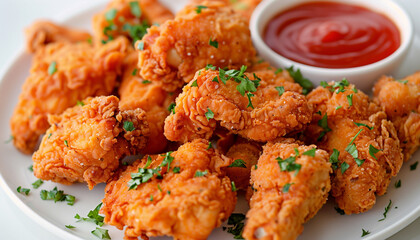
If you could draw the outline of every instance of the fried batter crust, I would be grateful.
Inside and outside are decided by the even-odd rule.
[[[170,155],[175,158],[170,165],[170,171],[166,165],[161,168],[162,179],[153,178],[145,183],[141,183],[136,189],[128,190],[128,183],[131,179],[131,174],[137,172],[138,168],[144,168],[147,161],[147,156],[141,160],[136,161],[112,181],[107,184],[101,212],[105,215],[105,222],[122,230],[125,225],[125,239],[135,240],[139,236],[146,237],[167,235],[179,240],[205,240],[213,229],[219,226],[232,212],[236,203],[236,193],[232,192],[230,179],[222,172],[221,168],[229,165],[231,160],[225,157],[213,149],[207,149],[208,141],[200,139],[185,144]],[[161,164],[165,157],[160,155],[151,156],[152,162],[149,168],[156,168]],[[194,177],[197,171],[208,171],[204,177]],[[180,167],[180,173],[173,173],[173,167]]]
[[[408,161],[413,153],[417,150],[420,145],[420,72],[417,72],[401,80],[396,80],[391,77],[384,76],[378,80],[373,89],[374,97],[374,101],[381,106],[386,113],[388,117],[393,123],[397,131],[404,157],[404,161]]]
[[[170,20],[159,26],[152,26],[143,39],[144,46],[143,50],[139,50],[139,63],[140,73],[143,78],[160,83],[166,91],[173,91],[181,87],[192,80],[196,71],[210,64],[220,67],[239,68],[243,65],[250,66],[254,58],[256,53],[251,41],[250,32],[246,20],[241,16],[233,11],[231,8],[220,2],[207,2],[202,4],[208,8],[202,8],[201,13],[197,13],[197,9],[195,5],[187,6],[180,12],[176,16],[175,20]],[[210,40],[219,43],[217,48],[210,45]]]
[[[83,101],[84,106],[77,106],[67,109],[62,115],[50,115],[48,120],[51,126],[43,138],[39,150],[33,154],[33,166],[35,177],[69,185],[75,182],[87,182],[89,189],[93,188],[96,184],[107,181],[118,168],[120,159],[124,156],[138,153],[138,149],[145,147],[149,131],[145,113],[141,109],[122,111],[118,109],[118,98],[114,96],[89,98]],[[133,123],[134,130],[128,131],[123,128],[123,124],[126,120]]]
[[[355,86],[351,85],[344,88],[344,92],[337,93],[337,89],[332,92],[327,88],[319,87],[308,95],[308,102],[314,106],[314,113],[312,122],[308,127],[305,133],[308,142],[315,143],[318,147],[327,151],[332,154],[334,148],[340,152],[337,166],[332,175],[332,189],[331,193],[339,207],[347,214],[364,212],[372,208],[376,201],[375,194],[379,196],[385,194],[391,178],[399,172],[403,161],[397,133],[392,123],[388,121],[385,112],[381,111],[380,107],[371,101],[367,95],[360,91],[355,92]],[[345,150],[355,136],[360,130],[362,130],[354,141],[358,154],[358,159],[365,161],[359,167],[353,156]],[[317,122],[327,114],[328,125],[331,130],[317,142],[323,129]],[[375,154],[375,158],[369,154],[370,145],[382,150]],[[350,166],[342,173],[341,166],[345,162]],[[374,128],[371,130],[364,126],[358,126],[354,123],[361,123]],[[352,94],[352,106],[347,98]]]
[[[226,4],[231,6],[235,11],[239,13],[243,16],[249,21],[254,10],[258,5],[261,1],[261,0],[211,0],[191,0],[190,2],[196,5],[199,5],[207,1],[216,1],[223,2]]]
[[[289,139],[283,142],[269,142],[263,148],[263,153],[259,159],[257,164],[258,168],[252,168],[251,177],[251,181],[254,191],[250,201],[250,209],[247,214],[247,221],[243,233],[243,237],[248,240],[283,240],[296,239],[303,230],[303,224],[315,215],[318,211],[327,201],[328,193],[331,187],[330,182],[330,176],[331,168],[328,159],[329,155],[326,151],[318,149],[315,152],[315,156],[303,155],[304,152],[316,148],[315,145],[306,146]],[[301,165],[300,171],[296,174],[296,171],[281,171],[278,161],[278,157],[285,159],[292,156],[296,156],[296,148],[299,153],[294,162]],[[291,184],[288,191],[282,190],[286,184]]]

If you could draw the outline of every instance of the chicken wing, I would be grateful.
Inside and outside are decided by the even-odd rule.
[[[390,77],[383,76],[375,85],[373,90],[375,102],[381,106],[386,113],[388,117],[393,123],[397,131],[405,161],[408,161],[413,153],[417,150],[420,145],[420,71],[401,80],[396,80]]]
[[[137,151],[145,146],[149,132],[145,114],[141,109],[122,111],[118,109],[119,99],[114,96],[87,98],[77,106],[68,109],[60,115],[50,115],[48,120],[51,125],[43,139],[39,149],[33,155],[33,166],[35,177],[69,185],[75,182],[86,182],[91,190],[96,184],[107,181],[117,169],[121,158],[127,155],[139,153]]]
[[[232,191],[231,182],[220,169],[230,164],[230,159],[225,157],[212,148],[208,149],[208,141],[199,139],[183,145],[176,152],[169,152],[163,155],[148,156],[135,162],[120,174],[119,178],[109,182],[106,187],[105,194],[101,211],[105,216],[105,222],[121,229],[125,227],[125,239],[136,240],[138,236],[146,237],[168,235],[177,240],[203,240],[231,214],[236,204],[236,193]]]
[[[236,13],[229,7],[221,2],[207,2],[199,7],[192,5],[187,7],[177,14],[175,19],[166,22],[160,26],[152,26],[141,42],[137,44],[139,51],[139,63],[140,73],[143,78],[153,81],[159,82],[166,91],[173,91],[181,87],[192,80],[196,71],[210,64],[220,67],[239,68],[243,65],[250,66],[255,56],[255,50],[252,44],[250,33],[247,22],[243,17]]]
[[[316,143],[318,147],[327,151],[331,154],[331,160],[334,171],[332,177],[332,195],[339,207],[347,214],[364,212],[372,208],[376,201],[376,196],[385,194],[391,178],[399,172],[403,161],[397,133],[392,123],[388,121],[385,113],[362,92],[355,88],[345,80],[338,82],[332,82],[316,89],[308,95],[308,102],[313,105],[314,109],[313,119],[305,133],[308,142]]]
[[[283,136],[289,133],[301,131],[312,119],[312,111],[303,95],[292,91],[281,77],[273,79],[260,78],[253,73],[244,73],[244,66],[241,71],[237,70],[225,71],[221,69],[217,71],[209,69],[203,69],[198,71],[193,81],[183,88],[183,92],[176,98],[176,105],[172,113],[165,121],[165,136],[172,141],[186,142],[198,138],[210,139],[217,124],[236,134],[251,140],[264,142]]]
[[[14,145],[22,152],[29,154],[34,151],[40,135],[44,133],[49,126],[47,118],[47,114],[59,114],[69,107],[75,106],[77,102],[89,96],[109,95],[113,91],[116,81],[116,77],[120,73],[123,60],[126,53],[130,47],[128,41],[124,38],[119,38],[114,41],[102,46],[95,48],[86,42],[77,44],[57,43],[48,44],[47,46],[38,50],[34,56],[33,63],[29,76],[26,80],[10,122],[12,134],[14,137]]]
[[[329,154],[324,150],[316,149],[315,145],[306,146],[287,138],[284,142],[268,143],[263,147],[263,153],[259,159],[256,168],[252,168],[251,179],[252,188],[254,191],[250,201],[250,209],[247,215],[247,221],[243,233],[243,237],[248,240],[263,240],[276,239],[287,240],[296,239],[303,230],[303,224],[315,215],[322,206],[326,203],[329,191],[331,187],[330,180],[331,165],[328,161]]]

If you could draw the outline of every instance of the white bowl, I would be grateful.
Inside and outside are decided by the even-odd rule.
[[[315,0],[264,0],[255,10],[251,18],[250,27],[253,42],[260,56],[276,67],[287,67],[294,66],[300,69],[303,75],[317,85],[322,81],[340,80],[346,78],[360,89],[366,92],[370,91],[373,84],[381,75],[388,74],[394,70],[400,65],[407,54],[412,42],[413,36],[413,25],[410,16],[405,10],[392,0],[340,0],[340,2],[361,6],[383,14],[390,18],[396,25],[400,32],[401,36],[401,43],[398,49],[388,57],[379,61],[365,66],[349,68],[339,68],[331,69],[311,66],[293,61],[280,55],[269,47],[263,40],[262,35],[267,23],[277,14],[297,5],[308,2],[312,2]],[[337,0],[322,0],[324,1],[337,2]]]

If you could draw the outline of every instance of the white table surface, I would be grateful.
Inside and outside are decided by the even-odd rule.
[[[86,2],[102,2],[106,3],[106,0],[4,0],[0,0],[0,73],[4,72],[6,66],[24,45],[23,28],[35,20],[41,18],[56,19],[63,13],[83,8]],[[48,232],[48,230],[44,229],[31,219],[25,216],[22,211],[15,206],[11,199],[8,198],[4,191],[0,188],[0,239],[9,240],[31,239],[34,240],[57,240],[57,237]],[[420,218],[390,238],[390,240],[411,240],[420,239]],[[417,4],[416,8],[406,8],[411,14],[416,23],[416,32],[420,34],[420,2],[417,0],[396,0],[404,6],[413,6]]]

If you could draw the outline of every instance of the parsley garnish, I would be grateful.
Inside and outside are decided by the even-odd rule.
[[[364,129],[360,129],[359,131],[353,138],[349,144],[346,148],[345,151],[347,151],[355,160],[358,166],[361,166],[364,162],[365,160],[358,159],[358,151],[356,145],[355,146],[354,142],[357,137],[363,130]]]
[[[362,233],[361,237],[363,237],[371,233],[369,232],[371,231],[366,230],[365,231],[362,227]]]
[[[71,229],[76,228],[74,226],[70,225],[65,225],[66,228]]]
[[[281,96],[282,96],[285,91],[284,87],[282,86],[278,86],[280,87],[275,87],[275,88],[278,92],[280,97]]]
[[[348,96],[347,94],[347,99],[350,107],[353,106],[353,94],[349,94]]]
[[[132,72],[132,76],[136,76],[138,70],[136,67]]]
[[[160,192],[164,191],[161,189],[160,184],[157,184],[157,187]]]
[[[282,68],[278,68],[275,72],[276,75],[284,71],[283,70]]]
[[[14,140],[14,136],[12,135],[11,135],[8,140],[7,140],[3,143],[7,144]]]
[[[173,173],[179,173],[180,171],[180,167],[175,167],[172,169]]]
[[[28,168],[29,171],[33,172],[33,165],[30,165]]]
[[[258,169],[258,165],[256,163],[254,166],[255,171],[256,170]]]
[[[131,179],[128,183],[129,190],[135,189],[140,185],[147,182],[155,175],[159,176],[157,177],[161,177],[161,176],[160,172],[159,174],[160,168],[153,169],[139,168],[137,173],[131,173]]]
[[[373,158],[377,160],[377,157],[374,155],[380,151],[382,151],[382,149],[377,149],[372,145],[370,143],[369,148],[369,153]]]
[[[174,114],[175,114],[175,110],[176,104],[175,103],[171,103],[168,108],[168,111]]]
[[[340,105],[336,107],[335,110],[337,110],[343,107]]]
[[[48,69],[48,73],[49,75],[53,75],[57,70],[56,65],[57,65],[56,61],[52,61],[49,66]]]
[[[105,13],[105,17],[107,21],[113,21],[117,13],[117,10],[114,8],[111,9]]]
[[[208,150],[212,148],[212,142],[209,141],[208,147],[205,149]]]
[[[197,80],[196,80],[192,82],[191,87],[198,87]]]
[[[201,10],[204,9],[209,8],[207,6],[200,5],[196,6],[196,9],[195,10],[197,14],[199,14],[203,11]]]
[[[344,210],[343,210],[338,207],[334,207],[337,213],[339,213],[341,215],[345,215],[345,214]]]
[[[134,1],[129,3],[130,5],[131,12],[135,17],[140,18],[141,14],[141,10],[137,1]]]
[[[228,223],[227,232],[232,234],[234,235],[234,239],[243,239],[242,234],[244,226],[245,215],[240,213],[232,213],[229,218],[228,221]]]
[[[40,187],[43,183],[44,182],[40,179],[39,179],[33,183],[32,184],[33,188],[36,189]]]
[[[408,80],[394,80],[405,85],[408,83]]]
[[[345,92],[344,87],[349,86],[349,84],[348,80],[344,78],[345,79],[341,79],[343,80],[339,82],[335,82],[330,91],[333,92],[334,92],[334,89],[338,88],[336,92],[336,94],[340,93],[341,92]]]
[[[349,168],[349,164],[348,164],[345,162],[344,161],[341,165],[341,172],[343,175],[345,171]]]
[[[338,158],[340,153],[337,149],[333,149],[333,153],[330,156],[329,160],[331,163],[332,168],[335,170],[338,168],[338,162],[339,164]]]
[[[288,193],[289,191],[290,186],[295,183],[287,183],[283,186],[282,191],[284,193]]]
[[[214,77],[212,81],[212,82],[216,82],[219,83],[218,78],[219,77]]]
[[[300,69],[296,69],[296,71],[294,70],[294,66],[290,66],[292,67],[286,68],[286,69],[294,80],[297,83],[303,88],[302,93],[305,95],[309,93],[312,89],[313,87],[313,83],[309,80],[303,77],[302,72],[301,74]]]
[[[208,171],[207,170],[203,171],[201,171],[197,170],[195,173],[194,177],[202,177],[208,174]]]
[[[317,141],[319,141],[325,136],[327,132],[331,131],[331,130],[328,125],[328,117],[326,112],[325,114],[318,122],[318,126],[319,126],[324,129],[323,130],[320,135],[317,139]]]
[[[236,186],[235,185],[234,181],[231,181],[231,188],[232,192],[236,192],[237,190]]]
[[[131,37],[133,42],[137,42],[138,40],[142,40],[142,39],[147,32],[147,29],[151,26],[145,21],[143,21],[143,23],[132,25],[128,23],[124,24],[123,29],[124,31],[128,32],[129,36]],[[139,50],[143,50],[144,48],[144,42],[140,41],[137,47],[138,47]]]
[[[375,127],[371,127],[366,124],[360,123],[358,123],[354,122],[355,125],[359,127],[362,126],[363,126],[369,129],[369,130],[373,130],[374,128]]]
[[[283,160],[283,159],[279,157],[277,158],[276,159],[278,163],[281,170],[282,171],[289,171],[287,172],[296,171],[295,176],[297,175],[301,168],[301,164],[295,163],[296,157],[297,156],[292,156],[294,157],[288,157],[288,158]]]
[[[20,193],[27,195],[29,195],[30,189],[26,188],[22,188],[20,185],[17,189],[17,192]]]
[[[137,46],[138,50],[139,50],[143,51],[144,49],[144,42],[142,41],[140,41]]]
[[[48,139],[52,136],[52,132],[51,134],[50,132],[47,138]]]
[[[170,169],[170,165],[174,159],[175,158],[170,155],[174,152],[170,151],[168,152],[164,155],[165,157],[160,166],[161,167],[165,167],[163,166],[167,165],[167,171],[171,170]]]
[[[233,160],[235,161],[227,167],[235,167],[246,168],[246,164],[244,160],[240,159],[235,159],[237,160]]]
[[[390,199],[389,202],[387,206],[386,205],[385,210],[383,214],[383,218],[377,221],[382,221],[386,219],[388,211],[391,209],[392,202]]]
[[[40,195],[41,199],[44,200],[54,200],[55,203],[59,201],[66,201],[68,205],[73,205],[75,201],[75,197],[71,195],[65,194],[64,195],[64,191],[56,189],[58,188],[56,187],[54,187],[54,189],[50,191],[45,190],[41,190]]]
[[[219,44],[216,40],[213,41],[210,37],[209,41],[209,45],[214,47],[217,48],[218,48]]]
[[[148,80],[144,80],[143,79],[142,84],[148,84],[152,82]]]
[[[216,66],[214,66],[211,64],[207,64],[205,68],[205,70],[210,70],[208,69],[215,70],[216,70]]]
[[[66,140],[64,140],[64,144],[67,148],[68,146],[68,141]]]
[[[412,171],[416,170],[418,163],[418,161],[416,162],[411,165],[410,166],[410,170]]]
[[[92,233],[92,234],[101,239],[107,240],[111,240],[110,236],[109,235],[108,230],[96,227],[96,229],[90,232]]]
[[[154,199],[153,195],[150,195],[150,197],[149,201],[153,201]]]
[[[401,186],[401,180],[397,180],[399,181],[395,182],[394,186],[396,187],[394,188],[400,188]]]
[[[311,149],[301,154],[303,155],[312,156],[310,157],[315,157],[316,149],[315,148]]]
[[[78,100],[76,105],[79,106],[83,107],[85,104],[83,101],[80,101]]]
[[[123,127],[125,131],[130,132],[135,130],[135,128],[133,122],[129,121],[124,121],[123,123]]]
[[[96,206],[94,210],[90,210],[87,216],[87,218],[83,218],[78,215],[80,214],[76,214],[74,218],[79,220],[77,221],[83,221],[92,222],[99,226],[103,226],[104,224],[104,217],[100,215],[99,214],[99,210],[101,209],[102,205],[102,203],[100,203],[100,204]]]
[[[209,120],[214,118],[214,113],[208,108],[206,109],[209,110],[205,113],[206,119]]]

